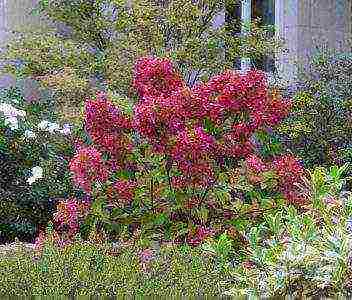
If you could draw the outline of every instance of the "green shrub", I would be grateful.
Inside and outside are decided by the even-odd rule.
[[[181,0],[163,1],[147,0],[129,1],[95,0],[61,1],[40,1],[36,12],[49,18],[54,24],[64,25],[68,28],[63,36],[52,30],[22,35],[9,44],[3,58],[11,60],[21,59],[24,63],[23,74],[39,79],[45,86],[49,82],[59,95],[67,100],[83,99],[74,95],[87,93],[87,83],[93,78],[122,95],[128,95],[135,60],[141,56],[152,55],[171,58],[175,63],[178,69],[190,85],[202,78],[207,79],[211,76],[232,67],[235,59],[245,55],[251,57],[271,55],[281,49],[281,42],[271,34],[273,30],[272,26],[263,26],[253,21],[250,34],[246,36],[234,36],[231,32],[232,28],[239,26],[238,21],[214,29],[213,20],[228,5],[239,2],[238,0],[218,0],[196,1]],[[77,89],[70,89],[53,78],[56,72],[60,73],[67,68],[72,74],[70,84]],[[13,68],[9,66],[8,71],[14,72]]]
[[[115,256],[108,254],[111,244],[98,245],[81,241],[77,241],[72,245],[62,250],[52,247],[49,241],[45,246],[42,257],[36,258],[33,254],[27,254],[21,250],[5,257],[0,257],[0,295],[6,295],[127,295],[144,296],[193,295],[221,295],[219,281],[225,280],[226,274],[216,268],[214,257],[204,255],[200,250],[187,248],[182,250],[176,246],[163,246],[159,251],[155,251],[155,257],[147,271],[142,270],[138,253],[140,249],[135,246],[126,246]]]
[[[285,143],[293,153],[303,158],[308,167],[323,165],[327,166],[333,164],[341,165],[351,161],[351,156],[352,124],[350,120],[352,111],[351,107],[352,58],[351,53],[341,53],[329,50],[322,50],[319,54],[315,55],[306,70],[301,74],[300,83],[298,90],[294,97],[294,108],[290,118],[285,121],[279,129]]]
[[[72,136],[59,132],[63,127],[59,126],[54,130],[42,130],[37,127],[45,119],[54,123],[57,118],[50,101],[50,97],[43,95],[42,99],[31,102],[25,100],[20,81],[15,88],[2,89],[0,103],[1,108],[0,117],[0,149],[1,165],[0,172],[1,176],[0,185],[0,242],[13,241],[16,236],[25,241],[32,241],[37,232],[39,227],[43,227],[52,217],[57,199],[62,198],[73,192],[70,176],[67,170],[68,161],[73,151],[72,142]],[[43,178],[34,179],[31,174],[34,167],[43,169]],[[20,114],[27,114],[24,116],[18,116],[14,118],[9,115],[13,109],[18,109]]]

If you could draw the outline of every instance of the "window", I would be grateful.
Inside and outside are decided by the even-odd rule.
[[[275,0],[250,0],[249,5],[242,7],[246,4],[237,4],[227,5],[226,10],[226,21],[229,25],[229,23],[236,24],[236,21],[243,19],[242,16],[243,13],[249,13],[245,10],[250,10],[250,16],[252,20],[260,18],[261,20],[261,25],[275,25]],[[258,59],[251,59],[251,67],[257,68],[262,70],[266,72],[274,72],[275,68],[275,62],[273,58],[266,57]],[[241,28],[238,24],[235,28],[231,30],[233,35],[241,34]],[[241,68],[241,60],[237,59],[234,63],[234,68],[239,69]]]

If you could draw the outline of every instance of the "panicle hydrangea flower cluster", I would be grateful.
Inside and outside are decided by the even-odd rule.
[[[273,170],[276,174],[278,179],[278,188],[288,202],[288,203],[299,204],[303,204],[307,201],[304,197],[299,195],[297,191],[297,184],[302,183],[302,179],[305,174],[305,170],[299,162],[294,156],[290,155],[283,155],[274,159],[272,162],[263,162],[257,155],[251,155],[246,158],[246,165],[249,170],[255,174],[259,175],[263,172],[269,171]]]
[[[17,117],[24,117],[26,116],[26,112],[22,110],[20,110],[14,107],[10,104],[6,103],[0,103],[0,112],[4,115],[5,119],[5,124],[11,126],[9,127],[13,130],[15,130],[19,128],[18,121]]]
[[[32,176],[27,179],[28,184],[31,185],[36,181],[39,179],[43,178],[43,170],[40,166],[36,166],[32,168]]]
[[[132,128],[130,119],[122,114],[120,110],[109,101],[104,93],[98,93],[95,100],[87,100],[85,104],[85,127],[88,133],[99,150],[104,152],[108,152],[116,158],[121,156],[125,152],[131,150],[132,146],[131,140],[129,138],[126,134]]]
[[[298,194],[296,186],[297,184],[302,182],[302,179],[305,173],[304,169],[297,159],[291,155],[283,155],[283,156],[276,158],[273,163],[274,170],[275,170],[279,178],[279,187],[284,196],[288,201],[288,202],[293,203],[302,204],[306,202],[306,199],[302,196]]]
[[[183,81],[177,72],[175,72],[171,61],[167,59],[152,57],[144,57],[137,60],[134,71],[134,77],[133,86],[141,97],[145,95],[154,97],[161,96],[168,96],[174,91],[185,85]]]
[[[136,183],[130,180],[116,180],[113,185],[109,187],[107,193],[108,199],[111,204],[118,204],[118,206],[123,206],[127,205],[131,203],[134,197],[135,193]]]
[[[72,125],[68,124],[64,124],[62,127],[62,129],[60,129],[60,125],[56,123],[47,121],[48,120],[42,120],[37,126],[39,130],[46,131],[50,132],[52,134],[55,132],[57,132],[67,135],[71,134]]]
[[[180,82],[179,76],[173,70],[171,63],[164,60],[151,57],[146,57],[137,62],[134,79],[134,85],[140,98],[135,107],[133,124],[135,129],[153,145],[156,152],[172,156],[183,176],[173,179],[177,187],[183,187],[188,184],[208,186],[212,182],[214,164],[225,156],[236,159],[245,158],[254,152],[255,146],[251,140],[253,133],[257,130],[276,125],[288,115],[291,103],[277,96],[271,95],[268,90],[268,85],[263,72],[252,70],[245,74],[229,71],[214,77],[207,82],[199,84],[190,89]],[[208,134],[204,125],[207,121],[211,121],[218,134]],[[167,82],[167,90],[156,78],[164,76],[163,83]]]
[[[215,144],[215,140],[212,136],[205,133],[202,127],[197,127],[182,131],[176,136],[176,141],[171,151],[171,156],[177,164],[178,168],[182,173],[184,175],[180,178],[180,182],[175,186],[181,187],[186,185],[199,186],[208,186],[213,179],[213,171],[209,161],[214,154],[216,145]],[[181,181],[183,184],[179,185]]]
[[[101,153],[94,148],[95,147],[84,147],[80,148],[76,155],[72,159],[69,164],[70,170],[74,175],[74,181],[76,185],[82,188],[88,194],[92,192],[92,184],[97,181],[104,182],[108,179],[109,173],[103,161]]]
[[[269,170],[269,168],[267,164],[262,161],[262,159],[257,156],[252,154],[246,158],[246,164],[247,168],[256,172],[257,173],[265,172]]]
[[[96,99],[87,99],[85,107],[85,128],[95,145],[90,147],[80,146],[76,154],[70,163],[70,169],[74,174],[74,182],[87,193],[91,193],[93,183],[97,181],[105,182],[113,171],[119,170],[126,171],[130,164],[129,157],[133,149],[131,133],[134,132],[149,143],[155,153],[163,154],[170,162],[170,168],[175,166],[181,175],[171,177],[174,188],[196,187],[209,188],[215,181],[215,173],[218,166],[223,164],[225,158],[235,159],[246,158],[248,166],[258,173],[272,169],[276,170],[280,179],[280,191],[291,201],[301,200],[294,197],[294,185],[302,174],[302,170],[292,157],[280,157],[269,165],[253,155],[256,147],[253,143],[253,134],[258,130],[263,130],[276,125],[289,114],[291,102],[269,92],[264,72],[253,70],[243,74],[231,70],[212,78],[206,83],[200,83],[189,89],[168,59],[149,57],[138,59],[134,71],[133,86],[139,97],[135,106],[132,120],[126,116],[102,93],[97,94]],[[134,180],[113,180],[107,192],[109,201],[121,205],[127,205],[132,202],[137,184]],[[198,225],[194,234],[188,235],[188,242],[193,245],[201,243],[204,239],[213,234],[212,230]],[[102,153],[110,157],[109,161],[103,161]],[[197,204],[189,202],[190,206]]]
[[[71,198],[60,202],[57,206],[57,211],[54,215],[54,220],[58,225],[58,229],[62,229],[65,225],[68,226],[69,235],[73,235],[78,232],[79,228],[79,220],[85,217],[89,211],[90,206],[88,202],[86,201],[79,202],[76,198]]]

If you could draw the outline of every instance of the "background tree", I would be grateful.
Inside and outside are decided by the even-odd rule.
[[[274,54],[280,47],[280,40],[272,35],[272,27],[259,25],[255,20],[251,25],[251,32],[248,36],[234,35],[232,29],[241,25],[238,19],[218,27],[214,26],[214,17],[239,2],[238,0],[158,0],[138,0],[134,1],[118,0],[77,0],[73,1],[61,0],[41,0],[35,12],[47,18],[59,30],[46,28],[40,32],[23,34],[9,44],[3,57],[7,59],[20,59],[24,63],[21,69],[9,64],[6,70],[18,76],[31,76],[40,81],[43,86],[51,89],[58,100],[60,111],[64,114],[69,111],[75,115],[79,114],[78,104],[86,96],[95,93],[94,87],[103,88],[116,92],[121,96],[129,95],[133,64],[139,56],[154,55],[171,58],[182,75],[190,86],[200,80],[206,80],[212,75],[233,67],[235,59],[244,55],[252,57]]]

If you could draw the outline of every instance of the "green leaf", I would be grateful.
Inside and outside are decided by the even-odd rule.
[[[188,233],[188,225],[186,223],[180,222],[178,222],[172,225],[172,229],[171,229],[173,233],[177,236],[183,235]]]
[[[231,220],[230,222],[238,231],[242,231],[242,232],[246,230],[247,227],[248,229],[249,221],[245,219],[233,219],[235,220]]]
[[[231,196],[229,192],[223,189],[215,189],[214,192],[213,192],[219,201],[224,204],[229,202],[231,200]]]
[[[116,171],[115,176],[117,176],[117,178],[122,179],[129,180],[133,178],[133,172],[125,170],[121,170],[117,172]]]
[[[279,234],[279,233],[282,228],[282,213],[279,211],[276,212],[276,213],[264,216],[265,219],[267,224],[268,224],[269,228],[275,235]]]
[[[251,247],[254,249],[256,248],[259,242],[261,232],[262,232],[264,228],[263,224],[260,225],[256,227],[253,227],[251,228],[248,236]]]
[[[201,207],[201,208],[196,210],[196,213],[197,215],[200,219],[201,220],[205,223],[207,222],[209,213],[208,209],[204,208],[206,207]]]
[[[205,118],[203,123],[205,132],[210,133],[208,134],[217,135],[219,133],[219,129],[217,128],[216,127],[214,123],[208,118]]]
[[[96,199],[92,204],[91,208],[92,214],[99,218],[103,221],[109,222],[109,215],[103,210],[103,206],[104,202],[102,199]]]
[[[154,219],[154,225],[155,225],[159,226],[164,224],[168,221],[168,217],[165,213],[161,213],[161,214],[156,215]]]
[[[228,257],[228,256],[232,250],[232,243],[226,233],[222,233],[224,234],[221,234],[217,242],[216,248],[217,254],[225,258]]]
[[[207,44],[208,49],[213,49],[217,48],[218,44],[219,43],[215,40],[210,40]]]

